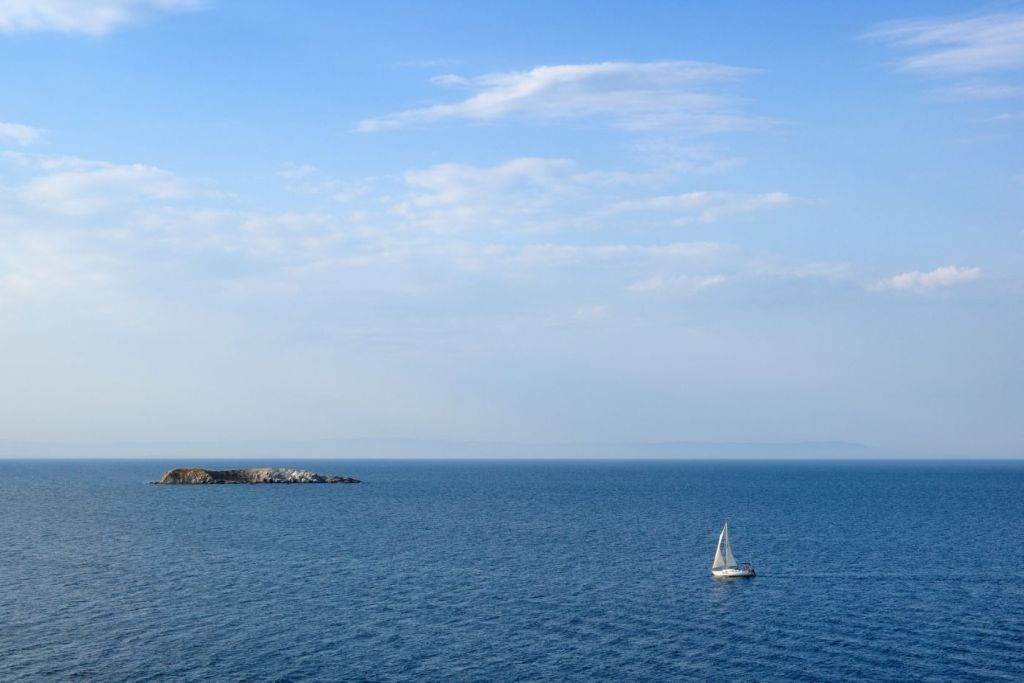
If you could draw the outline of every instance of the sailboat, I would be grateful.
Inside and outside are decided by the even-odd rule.
[[[753,566],[749,562],[739,567],[732,552],[728,531],[728,525],[726,521],[720,534],[712,567],[712,575],[717,578],[754,577],[755,573]]]

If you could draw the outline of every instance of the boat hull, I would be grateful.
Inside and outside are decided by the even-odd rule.
[[[757,576],[752,566],[746,566],[748,567],[722,569],[718,570],[712,570],[712,574],[714,578],[744,578]]]

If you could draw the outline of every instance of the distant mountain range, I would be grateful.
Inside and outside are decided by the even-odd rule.
[[[0,458],[245,458],[249,459],[402,458],[476,458],[609,459],[626,458],[649,459],[838,459],[905,458],[935,457],[924,454],[893,450],[840,441],[780,443],[734,442],[529,443],[379,438],[357,439],[232,441],[218,442],[135,442],[79,443],[0,441]]]

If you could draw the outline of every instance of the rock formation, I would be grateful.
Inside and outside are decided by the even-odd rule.
[[[273,484],[284,483],[288,484],[299,483],[359,483],[359,481],[349,477],[317,474],[307,470],[284,468],[247,468],[221,471],[196,468],[176,468],[167,471],[157,484]]]

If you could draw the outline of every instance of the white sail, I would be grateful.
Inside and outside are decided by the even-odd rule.
[[[726,521],[720,534],[712,569],[715,570],[726,568],[733,568],[737,566],[736,561],[731,549],[728,534],[728,525]]]
[[[716,552],[713,563],[712,570],[717,570],[725,567],[725,562],[722,547],[723,539],[726,538],[727,529],[727,525],[723,529],[720,535],[716,549]]]
[[[726,567],[734,567],[738,566],[735,558],[732,552],[731,548],[731,544],[729,543],[728,536],[726,536],[725,549],[725,561]]]

